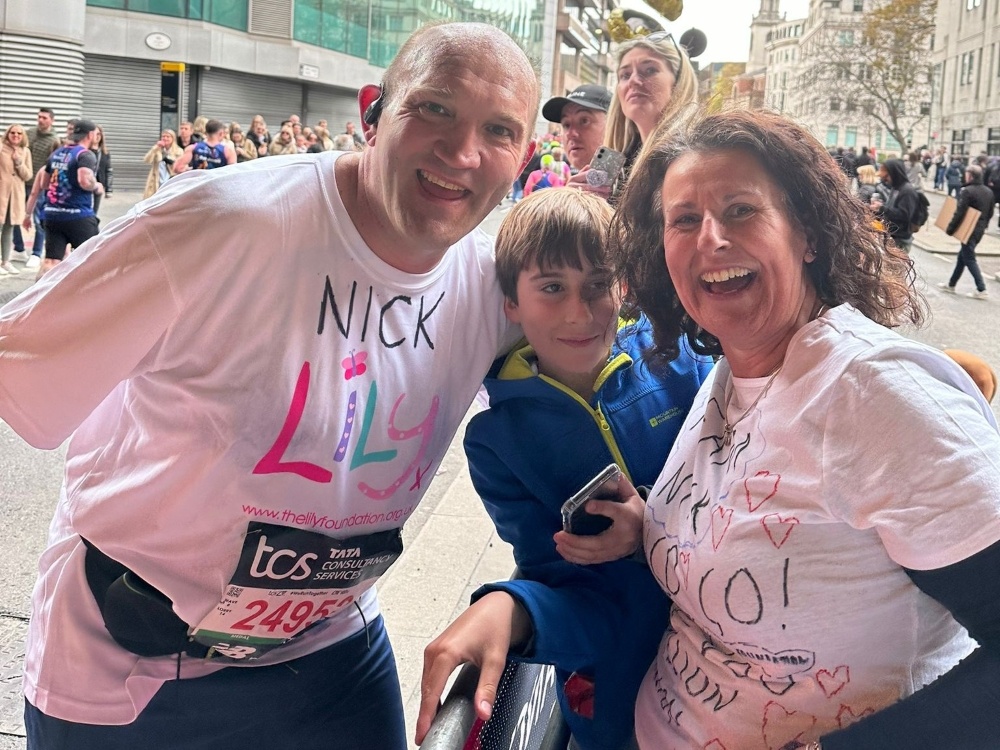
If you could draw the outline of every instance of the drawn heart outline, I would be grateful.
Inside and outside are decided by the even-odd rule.
[[[781,479],[781,474],[772,475],[770,471],[766,470],[760,470],[753,477],[744,480],[745,495],[749,511],[754,512],[766,502],[776,496]],[[767,495],[757,503],[756,505],[749,484],[752,480],[755,485],[759,483],[754,480],[761,479],[766,488],[768,478],[772,476],[774,477],[773,485]]]
[[[832,673],[825,669],[818,670],[816,674],[816,680],[828,699],[838,694],[850,681],[850,673],[848,665],[840,665]]]
[[[762,728],[763,737],[766,747],[770,750],[778,750],[793,741],[801,741],[802,737],[812,730],[817,722],[816,716],[802,712],[790,711],[775,701],[769,701],[765,707]]]
[[[731,523],[733,512],[733,508],[725,508],[721,505],[717,505],[712,508],[711,517],[712,541],[714,550],[717,551]]]
[[[792,516],[784,518],[778,513],[766,514],[760,521],[765,530],[772,544],[775,548],[780,549],[787,540],[794,527],[800,523],[798,519]],[[780,539],[776,537],[776,533],[780,535]],[[779,527],[784,527],[779,533]]]

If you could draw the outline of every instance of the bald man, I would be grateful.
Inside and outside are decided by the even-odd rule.
[[[180,174],[140,208],[79,248],[48,281],[0,310],[0,417],[33,446],[55,449],[69,437],[65,481],[35,589],[25,668],[26,722],[29,747],[81,750],[311,747],[392,750],[406,747],[401,697],[392,653],[373,585],[402,552],[401,526],[418,505],[493,359],[513,342],[493,268],[491,241],[477,229],[525,163],[540,96],[537,77],[523,52],[501,31],[479,23],[424,26],[405,43],[379,86],[365,86],[358,95],[368,148],[359,153],[308,154]]]

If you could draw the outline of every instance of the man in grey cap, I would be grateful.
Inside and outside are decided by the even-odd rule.
[[[603,144],[607,110],[611,104],[612,93],[601,85],[586,84],[578,87],[564,97],[555,97],[546,102],[541,112],[547,121],[560,123],[563,130],[562,143],[570,165],[574,173],[588,165],[597,150]]]

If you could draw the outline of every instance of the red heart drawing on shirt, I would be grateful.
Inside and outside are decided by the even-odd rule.
[[[769,750],[776,750],[793,741],[801,741],[801,738],[812,730],[817,721],[815,716],[801,712],[789,711],[780,704],[771,700],[765,707],[762,731],[765,744]]]
[[[684,582],[685,590],[688,586],[690,562],[691,553],[687,552],[679,552],[679,560]]]
[[[717,551],[730,525],[733,513],[733,509],[716,505],[711,512],[711,520],[713,549]]]
[[[866,716],[874,713],[874,708],[868,707],[856,714],[851,707],[842,704],[836,718],[839,727],[843,728]]]
[[[702,750],[728,750],[725,746],[721,741],[715,738],[708,743],[704,745]]]
[[[795,525],[799,524],[799,520],[794,517],[782,518],[778,513],[772,513],[765,516],[760,520],[771,542],[776,548],[780,549],[787,540],[791,532]]]
[[[816,673],[816,679],[827,698],[837,695],[850,681],[849,667],[845,664],[837,667],[832,674],[827,670],[823,668]]]
[[[772,475],[768,470],[757,471],[754,477],[744,480],[745,495],[749,511],[754,512],[759,508],[767,501],[776,495],[781,478],[779,474]],[[756,498],[750,488],[751,481],[755,487],[762,484],[761,491],[757,493]],[[761,499],[757,499],[761,494],[766,495]]]

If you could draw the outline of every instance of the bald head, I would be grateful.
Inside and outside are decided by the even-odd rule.
[[[526,101],[531,103],[531,123],[536,120],[541,97],[539,78],[537,71],[525,53],[512,38],[496,27],[481,23],[438,23],[423,25],[407,39],[387,69],[383,79],[386,95],[385,108],[393,107],[420,73],[430,68],[454,66],[474,72],[499,68],[508,71],[512,85],[522,90]]]

